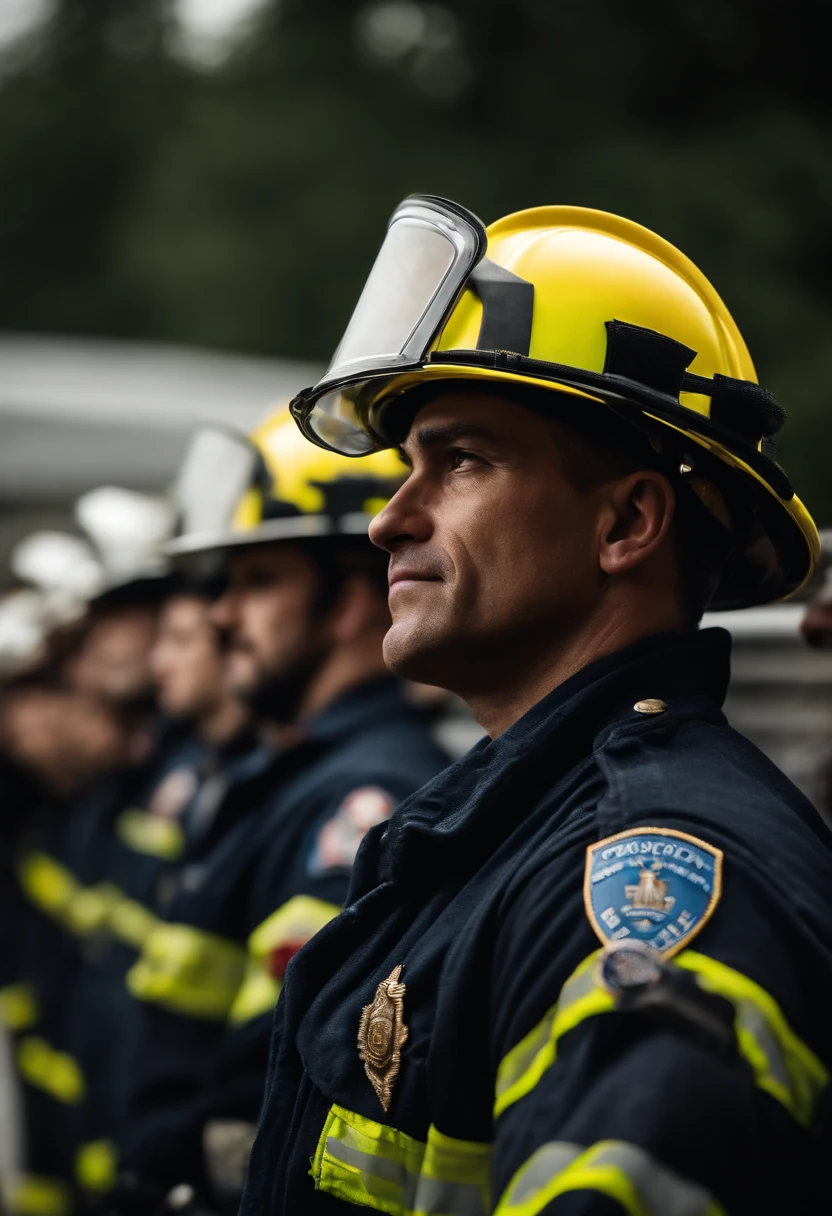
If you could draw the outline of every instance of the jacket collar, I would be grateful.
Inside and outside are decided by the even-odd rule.
[[[418,864],[418,855],[428,848],[433,858],[437,845],[474,865],[497,845],[559,781],[591,754],[597,737],[617,722],[632,719],[635,702],[652,696],[670,704],[693,697],[699,702],[699,712],[718,717],[727,689],[730,667],[730,635],[720,628],[696,632],[651,637],[589,665],[547,695],[506,732],[494,740],[483,739],[469,753],[401,805],[393,817],[378,857],[385,877],[403,877]]]

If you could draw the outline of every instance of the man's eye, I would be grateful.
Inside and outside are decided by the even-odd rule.
[[[483,462],[471,452],[459,449],[451,449],[449,454],[450,466],[452,470],[457,470],[465,467],[473,463],[478,464]]]

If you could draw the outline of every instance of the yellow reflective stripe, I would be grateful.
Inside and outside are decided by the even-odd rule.
[[[12,1032],[30,1028],[37,1020],[38,1016],[37,999],[34,987],[27,983],[21,982],[0,988],[0,1022]]]
[[[181,825],[177,820],[169,818],[137,808],[128,808],[119,814],[115,825],[116,833],[121,841],[133,851],[167,860],[176,860],[181,856],[185,843],[185,836]]]
[[[42,911],[53,917],[62,919],[68,905],[79,889],[78,883],[66,868],[44,853],[33,852],[22,856],[18,866],[18,876],[22,889],[31,902]]]
[[[15,1216],[69,1216],[72,1210],[72,1203],[70,1187],[66,1182],[52,1178],[30,1174],[24,1174],[13,1177],[5,1187],[3,1197],[6,1209]]]
[[[64,920],[68,928],[78,936],[84,936],[105,931],[108,926],[111,907],[111,894],[107,889],[87,888],[77,885],[76,892],[65,907]]]
[[[549,1142],[538,1149],[513,1177],[495,1211],[495,1216],[535,1216],[557,1197],[569,1193],[590,1190],[600,1193],[614,1201],[630,1216],[725,1216],[724,1210],[706,1189],[683,1178],[660,1163],[641,1147],[621,1141],[607,1140],[588,1147],[565,1142]]]
[[[442,1134],[432,1125],[425,1144],[397,1130],[334,1105],[325,1122],[310,1172],[316,1187],[345,1201],[400,1216],[485,1216],[489,1209],[490,1144],[459,1140]]]
[[[138,999],[157,1004],[185,1015],[214,1020],[227,1018],[236,996],[246,968],[246,954],[241,946],[230,940],[187,925],[158,923],[147,937],[141,955],[127,975],[127,984],[130,991]]]
[[[113,936],[125,944],[139,951],[152,930],[159,922],[158,918],[144,906],[129,898],[115,884],[103,884],[97,889],[107,902],[107,927]]]
[[[265,960],[251,957],[247,961],[245,975],[229,1013],[229,1022],[233,1025],[240,1025],[274,1009],[282,988],[281,982],[269,973]]]
[[[555,1061],[559,1039],[586,1018],[611,1011],[615,1004],[614,998],[597,984],[594,967],[601,952],[599,948],[579,965],[564,985],[558,1001],[543,1018],[504,1058],[498,1068],[494,1112],[495,1118],[515,1102],[533,1089],[544,1073]]]
[[[78,1149],[75,1160],[75,1175],[79,1183],[85,1190],[98,1193],[105,1193],[113,1189],[117,1181],[118,1167],[118,1155],[116,1145],[110,1140],[99,1140],[85,1143]]]
[[[75,935],[86,936],[96,933],[109,932],[126,944],[139,949],[158,919],[141,905],[131,900],[114,884],[102,883],[94,887],[83,887],[63,865],[44,854],[29,854],[22,860],[18,871],[22,888],[32,903]]]
[[[269,959],[273,952],[283,947],[303,945],[342,910],[340,906],[304,895],[294,897],[272,914],[253,931],[248,940],[249,957],[245,977],[229,1014],[229,1022],[239,1025],[274,1008],[282,987],[281,981],[269,972]]]
[[[677,955],[672,964],[694,972],[701,986],[728,999],[735,1008],[735,1026],[739,1050],[752,1067],[757,1085],[782,1103],[795,1119],[805,1126],[811,1124],[819,1100],[828,1083],[829,1074],[817,1055],[793,1032],[775,1000],[756,983],[722,963],[689,950]],[[543,1018],[504,1058],[498,1068],[494,1112],[495,1118],[534,1088],[547,1069],[555,1063],[559,1038],[587,1018],[615,1009],[615,1001],[597,982],[595,964],[601,951],[597,951],[584,960],[565,984],[558,1001]]]
[[[783,1104],[797,1121],[806,1127],[811,1124],[819,1101],[829,1081],[829,1074],[821,1061],[793,1031],[776,1001],[758,984],[728,966],[709,957],[687,950],[675,959],[676,964],[695,973],[702,987],[729,1000],[736,1010],[735,1027],[740,1050],[753,1069],[757,1085]]]
[[[62,1103],[73,1105],[82,1101],[85,1094],[84,1078],[76,1061],[70,1056],[53,1048],[46,1040],[35,1036],[25,1036],[18,1044],[16,1054],[17,1067],[21,1077],[29,1084],[46,1092]]]
[[[340,906],[305,895],[299,895],[294,897],[272,914],[253,931],[248,940],[249,952],[255,956],[264,958],[281,947],[292,944],[304,944],[341,911]]]

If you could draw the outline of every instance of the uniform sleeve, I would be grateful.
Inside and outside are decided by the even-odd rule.
[[[591,925],[592,916],[609,911],[584,891],[585,841],[519,884],[497,941],[494,986],[495,1133],[492,1210],[499,1216],[714,1216],[792,1211],[796,1192],[811,1194],[829,1060],[820,1059],[825,1045],[815,1013],[828,1003],[829,964],[807,928],[785,914],[764,874],[726,849],[721,891],[708,919],[659,965],[659,986],[612,988],[601,964],[620,930],[622,906],[633,925],[661,924],[662,909],[673,908],[665,923],[685,925],[682,886],[654,882],[658,869],[625,886],[602,934]],[[822,1210],[819,1192],[804,1210]],[[662,956],[646,952],[651,968]]]

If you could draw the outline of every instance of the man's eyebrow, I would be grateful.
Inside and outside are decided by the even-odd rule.
[[[455,441],[475,439],[484,439],[492,443],[496,441],[492,431],[478,423],[462,422],[427,424],[412,429],[405,443],[409,446],[414,446],[424,451]]]

